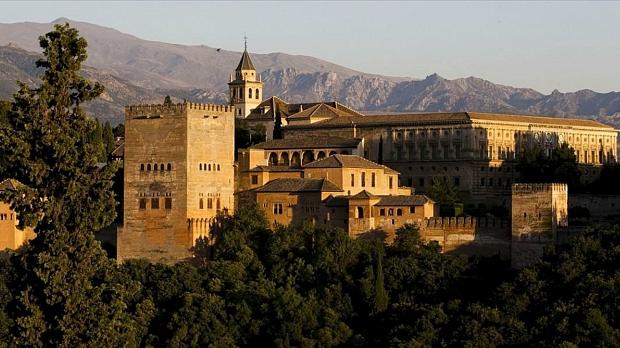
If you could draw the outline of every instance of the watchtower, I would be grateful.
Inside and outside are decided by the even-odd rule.
[[[117,241],[117,257],[119,261],[131,258],[146,258],[154,262],[172,263],[192,257],[192,248],[197,238],[208,237],[209,224],[218,212],[232,211],[234,207],[234,124],[233,106],[186,103],[179,104],[147,105],[126,106],[125,111],[124,195],[123,228],[119,230]]]
[[[260,77],[255,68],[247,49],[247,41],[246,39],[245,48],[240,61],[234,73],[230,77],[229,87],[230,95],[230,105],[235,108],[234,113],[237,118],[244,118],[248,116],[252,109],[256,108],[260,104],[263,91],[263,84]]]
[[[535,183],[533,184],[512,184],[512,223],[511,256],[513,267],[521,267],[539,259],[542,255],[544,246],[557,242],[557,228],[568,226],[568,188],[566,184],[556,183]]]

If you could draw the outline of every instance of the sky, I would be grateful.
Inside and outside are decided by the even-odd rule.
[[[533,88],[546,94],[554,91],[569,92],[587,88],[600,92],[620,91],[620,2],[485,2],[239,2],[185,2],[111,1],[107,2],[52,1],[48,2],[0,2],[0,22],[50,22],[60,17],[111,27],[144,39],[181,44],[204,45],[236,51],[242,50],[244,33],[247,37],[250,52],[264,53],[279,52],[312,56],[367,73],[416,78],[423,78],[434,73],[449,79],[474,76],[505,85]]]

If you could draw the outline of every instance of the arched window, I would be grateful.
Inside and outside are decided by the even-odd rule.
[[[151,164],[147,164],[147,171],[150,171],[151,169]]]
[[[217,164],[217,171],[220,171],[220,164]]]
[[[168,163],[167,166],[167,171],[171,171],[172,169],[171,163]]]
[[[153,163],[153,170],[156,171],[157,171],[158,166],[156,162],[154,165]]]
[[[203,167],[201,162],[199,165],[199,170],[203,170]]]
[[[277,153],[273,152],[269,155],[268,164],[273,166],[278,165],[278,157]]]
[[[258,101],[259,97],[259,90],[258,87],[255,91],[255,99],[257,99]]]
[[[283,165],[289,165],[289,157],[288,153],[284,152],[283,152],[280,157],[280,163]]]
[[[403,213],[402,209],[398,208],[400,209],[397,209],[396,214],[398,216],[402,216]]]
[[[164,171],[164,167],[165,167],[163,163],[161,164],[160,165],[160,171]]]
[[[315,159],[314,153],[311,151],[306,151],[303,153],[302,160],[302,165],[304,165],[314,161]]]
[[[143,165],[142,163],[140,166],[140,171],[144,171],[145,167],[144,163]]]
[[[363,207],[357,207],[357,212],[356,217],[359,218],[363,218],[364,216],[364,211]]]
[[[252,88],[249,88],[248,91],[248,98],[251,99],[252,97]]]
[[[208,171],[211,171],[211,164],[208,164]]]

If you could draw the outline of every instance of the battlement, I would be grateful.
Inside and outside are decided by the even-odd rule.
[[[162,117],[165,115],[173,116],[182,114],[188,110],[201,110],[222,113],[233,113],[233,107],[228,105],[209,104],[186,102],[182,103],[164,105],[166,104],[146,104],[130,105],[125,107],[125,113],[126,117],[137,118],[157,118]]]
[[[512,185],[512,195],[527,194],[537,192],[551,192],[549,191],[558,192],[567,192],[568,188],[567,184],[563,183],[520,183]]]
[[[469,217],[433,217],[425,219],[422,223],[422,228],[427,229],[449,229],[462,228],[466,229],[473,228],[501,228],[509,226],[510,224],[508,220],[490,217],[490,218],[485,217],[481,218]]]

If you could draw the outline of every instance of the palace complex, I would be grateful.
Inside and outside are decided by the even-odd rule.
[[[366,113],[354,110],[336,101],[289,103],[275,96],[264,99],[263,83],[246,48],[228,84],[230,100],[228,106],[190,103],[127,106],[125,110],[125,140],[112,156],[124,163],[124,198],[123,225],[119,227],[116,240],[118,260],[140,258],[169,263],[189,259],[197,238],[209,238],[210,224],[216,216],[249,205],[258,205],[273,226],[304,223],[327,224],[339,227],[356,237],[379,231],[390,241],[396,229],[408,223],[418,223],[422,238],[437,241],[445,251],[463,251],[520,260],[539,255],[543,245],[553,242],[566,226],[568,207],[568,188],[562,184],[518,184],[517,162],[524,150],[536,146],[548,153],[565,142],[574,149],[586,183],[595,179],[604,163],[617,163],[618,149],[617,132],[614,128],[592,120],[582,119],[472,112],[405,113]],[[439,216],[438,204],[425,195],[436,177],[450,181],[469,204],[500,205],[513,212],[508,219]],[[3,203],[0,213],[2,228],[0,247],[17,247],[31,236],[29,231],[17,231],[14,213]],[[266,141],[238,151],[236,163],[234,139],[236,117],[266,131]]]

